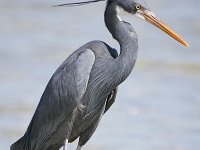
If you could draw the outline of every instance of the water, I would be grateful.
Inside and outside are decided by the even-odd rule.
[[[183,37],[190,45],[189,49],[185,48],[146,22],[130,17],[125,18],[134,26],[139,38],[139,53],[137,62],[133,72],[130,76],[120,87],[116,102],[108,113],[103,118],[97,130],[91,140],[86,144],[85,149],[92,150],[107,150],[112,149],[119,150],[123,149],[128,150],[136,149],[141,150],[199,150],[200,144],[200,55],[199,46],[200,48],[200,22],[198,6],[200,6],[200,2],[192,0],[188,1],[184,0],[180,1],[149,0],[148,4],[157,14],[161,18]],[[77,8],[52,8],[51,5],[58,4],[69,1],[37,0],[20,0],[16,1],[6,0],[1,0],[0,3],[0,110],[0,149],[9,149],[10,144],[23,135],[29,123],[35,109],[47,83],[53,73],[60,64],[69,54],[80,46],[89,41],[95,39],[103,40],[114,47],[118,48],[117,44],[112,38],[104,25],[103,19],[104,3],[95,4]],[[70,144],[71,150],[75,148],[75,144]]]

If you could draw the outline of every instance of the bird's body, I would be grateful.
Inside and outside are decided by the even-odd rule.
[[[11,146],[11,150],[58,150],[63,146],[65,142],[72,142],[79,137],[79,141],[77,150],[80,150],[83,145],[88,141],[96,129],[103,114],[108,110],[115,100],[118,85],[124,81],[130,74],[136,62],[138,47],[138,41],[136,33],[130,24],[121,20],[119,16],[118,7],[120,7],[130,13],[136,13],[138,9],[137,10],[136,2],[132,0],[108,0],[107,6],[105,12],[105,23],[108,29],[111,33],[114,39],[118,40],[120,47],[120,51],[119,56],[116,50],[112,48],[102,41],[92,41],[84,45],[72,53],[61,65],[56,71],[50,80],[42,96],[34,115],[24,136]]]
[[[125,56],[118,55],[117,51],[101,41],[92,41],[79,48],[66,59],[53,75],[46,88],[30,124],[24,136],[13,146],[12,150],[16,150],[14,147],[21,146],[20,149],[25,150],[57,150],[63,145],[63,141],[67,138],[69,142],[72,142],[79,137],[79,145],[82,146],[89,140],[96,128],[102,116],[110,107],[114,101],[117,90],[116,91],[117,86],[127,78],[133,68],[136,59],[132,59],[137,52],[137,48],[132,49],[132,54],[129,53],[130,49],[128,49],[129,45],[122,45],[125,50],[121,53]],[[127,33],[130,40],[132,39],[131,34]],[[137,40],[130,43],[133,44],[137,44]],[[128,57],[122,61],[120,61],[127,55]],[[123,22],[125,28],[127,24]]]

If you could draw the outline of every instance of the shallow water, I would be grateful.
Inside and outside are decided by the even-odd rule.
[[[125,18],[134,26],[139,38],[139,53],[137,62],[133,72],[127,80],[120,86],[116,102],[111,109],[103,118],[97,130],[90,141],[86,144],[85,149],[92,150],[107,150],[111,149],[118,150],[130,150],[134,149],[141,150],[199,150],[200,144],[200,52],[200,18],[198,18],[200,2],[192,0],[188,1],[184,0],[180,1],[148,0],[149,7],[161,18],[183,37],[190,45],[189,49],[185,48],[152,26],[143,21],[130,17]],[[40,0],[20,0],[16,1],[6,0],[1,0],[0,3],[0,110],[0,149],[4,150],[9,148],[10,144],[23,135],[29,123],[44,89],[48,81],[53,73],[60,64],[69,54],[80,46],[87,42],[95,39],[103,40],[114,47],[118,48],[118,44],[114,41],[105,27],[103,20],[104,2],[99,3],[77,8],[52,8],[51,5],[67,2],[63,0],[56,1],[50,0],[38,1]],[[76,144],[71,144],[69,150],[74,149]]]

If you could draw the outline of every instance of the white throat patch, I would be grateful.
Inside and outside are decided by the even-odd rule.
[[[115,8],[117,17],[120,21],[122,21],[121,16],[130,14],[124,10],[124,9],[119,6],[115,6],[117,7]]]
[[[116,6],[116,15],[119,20],[122,21],[121,17],[120,16],[121,8],[118,6]]]

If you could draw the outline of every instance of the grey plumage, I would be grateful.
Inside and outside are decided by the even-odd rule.
[[[59,67],[50,80],[42,96],[39,104],[28,128],[24,136],[18,141],[11,146],[11,150],[57,150],[63,145],[63,141],[67,139],[72,142],[79,137],[79,146],[83,146],[87,142],[94,132],[102,116],[110,107],[114,101],[116,94],[116,87],[128,77],[133,67],[136,59],[137,51],[137,41],[136,36],[132,37],[130,36],[130,32],[135,32],[127,23],[119,21],[115,14],[116,4],[110,4],[105,11],[105,22],[113,37],[119,41],[121,48],[120,54],[117,58],[117,51],[101,41],[93,41],[88,43],[81,47],[65,60],[61,66]]]
[[[24,136],[11,146],[11,150],[59,150],[63,145],[63,143],[67,138],[68,142],[72,142],[79,137],[78,149],[80,149],[90,138],[96,129],[100,120],[103,115],[111,106],[115,100],[118,85],[124,81],[129,75],[134,67],[137,56],[138,46],[138,39],[134,30],[130,24],[121,20],[118,15],[119,15],[118,8],[121,8],[129,13],[134,14],[138,13],[144,17],[150,14],[147,8],[144,7],[142,1],[138,8],[136,5],[140,4],[140,0],[108,0],[104,16],[106,26],[114,38],[119,42],[120,48],[120,54],[118,55],[117,51],[102,41],[92,41],[84,45],[71,54],[61,65],[56,71],[50,80],[42,96],[34,115]]]

